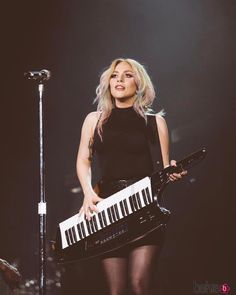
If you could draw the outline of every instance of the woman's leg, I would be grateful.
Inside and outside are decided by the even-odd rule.
[[[129,268],[128,272],[130,287],[130,294],[141,295],[149,295],[151,291],[154,273],[155,275],[156,273],[158,258],[160,253],[161,247],[156,245],[144,245],[133,249],[130,253],[129,258]]]
[[[124,257],[113,257],[105,258],[102,260],[102,264],[104,269],[109,291],[109,295],[127,295],[127,268],[128,262],[127,264],[127,259],[124,255]]]

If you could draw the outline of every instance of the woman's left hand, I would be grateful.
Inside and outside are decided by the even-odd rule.
[[[188,173],[187,172],[186,170],[181,171],[183,172],[177,173],[173,173],[169,175],[169,177],[170,181],[174,181],[179,180]],[[176,161],[175,160],[171,160],[170,164],[172,165],[170,166],[177,166],[176,163]]]

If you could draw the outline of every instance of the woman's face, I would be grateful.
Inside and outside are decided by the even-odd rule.
[[[124,61],[122,62],[121,62],[115,67],[114,71],[111,76],[110,81],[110,91],[113,98],[120,101],[129,101],[133,102],[136,94],[137,87],[135,82],[134,73],[130,64]]]

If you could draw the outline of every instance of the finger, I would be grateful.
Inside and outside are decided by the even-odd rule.
[[[96,205],[92,204],[91,206],[90,204],[90,208],[91,210],[96,212],[97,214],[99,211]]]
[[[86,219],[89,221],[90,221],[91,217],[89,209],[88,209],[85,214]]]
[[[174,179],[181,179],[182,178],[181,173],[175,173],[171,174],[176,178]]]
[[[172,175],[174,174],[170,174],[169,177],[170,181],[175,181],[176,180],[174,176]]]
[[[176,160],[171,160],[170,162],[171,166],[177,166],[177,165],[176,162],[177,164]]]
[[[171,181],[176,181],[181,179],[183,177],[179,175],[181,174],[172,173],[174,174],[172,174],[171,173],[169,177]]]
[[[84,218],[88,219],[89,215],[88,217],[89,208],[88,204],[84,204],[82,208],[82,213],[84,213]]]

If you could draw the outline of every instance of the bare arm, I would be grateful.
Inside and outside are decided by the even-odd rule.
[[[77,174],[80,181],[81,185],[84,195],[84,200],[83,205],[80,211],[82,213],[83,211],[89,220],[90,218],[90,211],[97,211],[95,204],[101,200],[94,191],[92,187],[91,180],[91,143],[93,139],[94,130],[96,125],[97,119],[97,112],[93,112],[88,114],[84,121],[81,134],[81,138],[78,152],[76,166]]]
[[[169,137],[168,128],[165,119],[159,115],[156,115],[156,120],[158,128],[159,137],[160,141],[162,156],[164,168],[168,167],[170,165],[169,154]],[[184,171],[180,173],[174,173],[170,175],[170,180],[173,181],[177,180],[182,178],[182,176],[187,174],[187,171]],[[176,161],[172,159],[171,164],[172,165],[176,166]]]
[[[159,136],[161,148],[162,157],[164,168],[170,165],[169,158],[169,139],[168,128],[165,120],[162,116],[158,115],[156,115],[156,121],[157,123]]]

